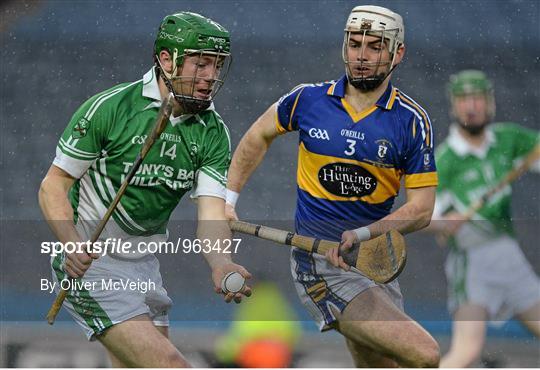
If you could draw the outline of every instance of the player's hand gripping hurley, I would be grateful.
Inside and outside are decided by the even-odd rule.
[[[152,131],[146,140],[141,150],[137,156],[131,169],[125,179],[103,218],[98,225],[91,238],[90,243],[96,242],[101,234],[105,226],[123,195],[128,185],[156,140],[161,134],[165,128],[168,120],[172,112],[174,98],[172,94],[169,94],[162,103]],[[49,324],[52,325],[67,295],[68,290],[61,289],[50,309],[46,317]]]
[[[406,246],[404,238],[398,231],[392,230],[376,238],[356,244],[350,250],[344,251],[340,250],[340,254],[346,263],[377,283],[387,283],[395,279],[404,268],[406,260]],[[285,245],[294,246],[307,251],[323,255],[330,249],[340,246],[340,243],[303,236],[290,232],[260,225],[253,224],[241,221],[229,221],[231,230],[251,235]]]

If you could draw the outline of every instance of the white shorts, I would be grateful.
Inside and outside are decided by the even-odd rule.
[[[336,319],[331,308],[332,306],[340,312],[359,294],[372,287],[379,286],[385,291],[399,309],[403,311],[403,300],[398,281],[395,280],[387,284],[378,284],[361,274],[335,267],[326,260],[324,256],[310,253],[294,248],[291,254],[291,269],[296,289],[301,301],[318,324],[319,330],[324,331],[332,329]]]
[[[487,309],[490,320],[499,321],[507,320],[515,315],[524,311],[540,301],[540,281],[520,249],[517,241],[508,236],[504,236],[486,244],[473,247],[464,250],[455,248],[451,250],[446,262],[445,269],[448,282],[448,308],[452,313],[461,305],[465,303],[477,304]]]
[[[78,283],[75,290],[70,290],[63,306],[83,329],[89,340],[95,340],[95,336],[101,334],[109,327],[143,314],[147,314],[156,326],[168,326],[168,311],[172,304],[172,300],[168,296],[162,285],[162,279],[159,270],[159,262],[154,255],[147,255],[137,260],[125,260],[105,255],[93,261],[82,279],[77,279]],[[56,293],[59,291],[59,281],[68,276],[62,269],[63,255],[51,258]]]

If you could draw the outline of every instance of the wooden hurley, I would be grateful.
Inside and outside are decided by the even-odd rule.
[[[340,255],[348,265],[356,269],[362,274],[378,283],[388,283],[395,279],[404,268],[406,260],[406,246],[404,238],[398,231],[392,230],[376,238],[356,244],[348,251],[340,251]],[[340,247],[340,243],[300,235],[290,232],[260,225],[239,221],[230,221],[231,230],[269,240],[279,244],[293,246],[309,252],[324,255],[329,249]]]

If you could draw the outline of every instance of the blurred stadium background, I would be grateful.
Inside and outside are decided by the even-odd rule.
[[[0,113],[1,137],[0,330],[0,367],[88,367],[108,365],[104,352],[98,344],[87,344],[81,332],[63,312],[54,327],[48,327],[43,318],[54,296],[39,290],[40,279],[50,277],[48,257],[39,253],[39,242],[53,238],[42,220],[37,203],[37,189],[54,156],[55,144],[72,114],[85,99],[120,82],[137,80],[151,67],[153,42],[158,24],[165,14],[187,9],[212,17],[232,32],[234,62],[228,79],[215,104],[231,130],[235,145],[252,121],[280,96],[298,84],[339,78],[343,72],[340,53],[343,26],[350,9],[361,1],[25,1],[2,1],[1,35],[2,41]],[[429,111],[439,142],[447,135],[449,121],[445,85],[449,75],[462,68],[481,68],[496,82],[497,120],[514,121],[538,130],[540,115],[540,4],[536,1],[371,1],[366,2],[389,7],[404,16],[407,51],[406,60],[396,71],[393,83],[416,99]],[[221,303],[211,290],[208,269],[200,255],[159,255],[165,284],[175,303],[171,312],[173,342],[198,366],[208,366],[215,338],[226,330],[235,308]],[[304,327],[303,340],[297,351],[295,367],[352,367],[342,339],[334,333],[319,334],[299,303],[289,276],[288,251],[246,238],[236,259],[246,265],[254,275],[274,279],[292,304]],[[408,265],[400,279],[408,312],[438,338],[444,351],[448,346],[451,322],[445,308],[446,286],[442,267],[445,254],[429,236],[410,235]],[[291,228],[295,201],[296,135],[288,135],[275,143],[265,161],[242,195],[238,208],[240,217]],[[490,329],[482,366],[536,367],[540,365],[539,342],[513,321]],[[514,213],[521,245],[538,274],[540,270],[538,177],[528,175],[515,184]],[[173,238],[193,235],[195,207],[185,198],[176,211],[170,228]]]

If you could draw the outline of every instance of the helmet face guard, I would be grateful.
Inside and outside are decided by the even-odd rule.
[[[213,20],[192,12],[181,12],[165,17],[160,25],[154,46],[155,64],[158,71],[169,91],[174,94],[176,101],[181,105],[183,114],[195,114],[210,107],[213,99],[223,84],[230,68],[231,61],[229,32]],[[172,61],[172,70],[168,71],[162,65],[160,55],[162,51],[168,52]]]
[[[398,51],[404,42],[404,30],[403,21],[400,15],[386,8],[368,5],[369,6],[357,6],[352,10],[346,23],[342,52],[342,56],[349,82],[356,88],[363,91],[370,91],[375,89],[383,83],[397,65],[395,63]],[[360,47],[360,52],[353,59],[349,55],[349,47]],[[361,39],[352,39],[352,35],[360,35]],[[388,57],[385,55],[388,50]]]
[[[375,89],[383,83],[397,65],[394,64],[397,53],[396,37],[398,30],[369,31],[365,30],[357,33],[346,31],[343,43],[342,53],[342,57],[345,64],[347,76],[350,83],[356,88],[363,91],[370,91]],[[348,49],[352,43],[362,51],[354,59],[350,59]],[[377,53],[377,57],[375,61],[369,59],[366,49],[371,48]],[[351,36],[357,34],[362,36],[361,41],[351,40]],[[383,56],[384,52],[387,48],[394,51],[389,53],[390,59]],[[378,38],[374,41],[368,41],[365,36],[372,36]],[[394,39],[394,45],[389,45],[390,41]]]
[[[181,106],[184,114],[195,114],[209,108],[212,102],[224,83],[229,71],[232,60],[230,53],[219,51],[185,49],[183,55],[179,56],[175,53],[172,57],[173,61],[173,69],[170,74],[166,72],[158,59],[157,62],[160,73],[169,91],[172,92],[176,100]],[[177,64],[178,59],[183,62]]]

